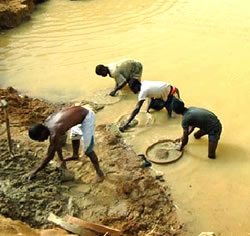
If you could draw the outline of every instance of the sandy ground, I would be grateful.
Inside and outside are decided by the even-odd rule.
[[[116,228],[122,231],[122,235],[135,235],[139,236],[146,235],[182,235],[182,224],[178,221],[175,208],[168,188],[161,184],[162,179],[158,179],[153,169],[142,167],[143,162],[130,147],[124,143],[115,125],[109,124],[98,126],[96,130],[96,152],[99,157],[101,167],[105,173],[105,180],[101,183],[96,183],[94,170],[88,158],[82,154],[80,160],[67,163],[68,172],[74,173],[74,179],[70,179],[60,167],[57,157],[43,170],[39,172],[35,178],[30,181],[24,180],[22,176],[37,165],[46,154],[48,143],[38,143],[29,139],[27,133],[27,126],[34,122],[42,122],[48,115],[64,106],[68,106],[70,104],[52,104],[39,100],[19,95],[17,91],[12,88],[0,89],[0,96],[8,101],[8,108],[11,126],[12,146],[14,155],[10,155],[8,151],[8,143],[5,134],[0,136],[0,215],[5,216],[0,218],[0,235],[15,235],[24,231],[26,235],[43,235],[41,229],[49,229],[54,228],[53,224],[46,219],[51,212],[58,216],[62,217],[67,214],[92,222],[99,223]],[[65,157],[71,155],[71,145],[69,139],[63,149]],[[1,111],[1,125],[0,133],[5,127],[3,111]],[[91,104],[95,111],[101,108],[101,105]],[[17,222],[13,220],[18,220],[24,223]],[[63,235],[61,230],[58,235]],[[5,217],[11,218],[12,220],[4,218]]]

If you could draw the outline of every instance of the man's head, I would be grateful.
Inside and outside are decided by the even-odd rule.
[[[139,92],[141,88],[141,82],[136,79],[130,78],[132,79],[129,79],[128,83],[129,87],[135,94]]]
[[[185,103],[180,100],[174,97],[173,96],[172,107],[173,111],[178,114],[184,114],[184,112],[186,109],[184,104]]]
[[[29,129],[29,137],[34,140],[41,142],[47,140],[50,134],[50,133],[47,127],[41,124],[33,124]]]
[[[99,65],[97,65],[96,68],[96,74],[101,76],[106,77],[107,76],[109,72],[108,67],[105,66],[101,64]]]

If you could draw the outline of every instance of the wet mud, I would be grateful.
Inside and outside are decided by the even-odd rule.
[[[34,179],[28,181],[22,177],[36,166],[46,155],[48,143],[38,143],[28,139],[27,128],[31,122],[42,121],[52,112],[67,104],[53,104],[19,95],[14,89],[1,89],[1,93],[9,103],[9,114],[11,122],[16,125],[11,127],[13,156],[9,154],[7,140],[5,134],[0,137],[0,186],[0,214],[15,220],[19,220],[38,230],[55,227],[47,220],[49,212],[62,217],[68,214],[95,223],[99,223],[119,229],[123,235],[182,235],[182,225],[178,220],[175,207],[173,203],[169,189],[163,185],[156,177],[156,172],[151,168],[144,168],[142,159],[138,157],[134,151],[124,143],[116,126],[111,124],[104,124],[96,127],[96,152],[99,158],[100,165],[105,174],[105,180],[101,183],[96,183],[94,170],[88,158],[82,153],[79,160],[66,163],[69,172],[74,174],[74,179],[70,178],[59,166],[60,164],[56,157],[48,164],[46,168],[40,171]],[[66,144],[63,149],[64,158],[70,156],[72,150],[70,140],[66,140]],[[4,119],[1,111],[1,123],[4,124]]]

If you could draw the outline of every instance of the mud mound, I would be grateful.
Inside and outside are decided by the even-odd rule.
[[[63,192],[67,191],[67,187],[62,185],[62,170],[59,168],[53,167],[49,165],[35,179],[30,181],[22,179],[23,175],[27,173],[38,164],[37,161],[36,153],[30,149],[26,149],[19,143],[13,143],[14,156],[10,156],[6,150],[8,150],[8,145],[6,140],[0,140],[0,198],[0,214],[13,219],[22,221],[36,228],[49,227],[47,220],[48,212],[53,212],[58,215],[65,214],[69,211],[66,207],[69,200],[69,196],[64,196]]]
[[[11,126],[27,126],[34,123],[38,123],[42,122],[50,115],[54,112],[57,111],[66,106],[71,106],[75,105],[75,102],[61,103],[52,103],[43,100],[31,98],[27,96],[19,94],[19,92],[11,87],[6,88],[8,89],[0,89],[0,98],[5,99],[8,103],[8,110]],[[89,104],[92,110],[96,112],[104,107],[103,106],[96,104],[92,102],[82,100],[76,105],[84,105]],[[0,123],[5,121],[0,108]]]
[[[34,99],[30,98],[27,96],[20,95],[17,90],[16,90],[11,87],[10,87],[6,89],[0,89],[0,97],[8,102],[8,110],[9,114],[10,122],[14,125],[26,126],[36,122],[43,122],[49,115],[63,106],[62,104],[52,104],[38,99]],[[0,122],[2,123],[4,120],[4,116],[0,115]]]

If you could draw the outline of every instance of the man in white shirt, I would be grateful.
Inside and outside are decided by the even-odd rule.
[[[138,101],[136,106],[129,118],[125,123],[125,124],[120,126],[119,128],[121,132],[124,132],[126,128],[127,129],[129,124],[135,117],[139,112],[145,100],[148,98],[149,100],[154,99],[158,99],[162,101],[164,105],[165,108],[167,109],[169,118],[171,117],[172,112],[172,108],[171,104],[173,96],[175,96],[179,98],[179,93],[178,89],[174,87],[170,84],[166,82],[158,81],[145,81],[141,82],[132,78],[128,83],[131,90],[136,94],[139,92],[138,97]],[[151,102],[149,102],[149,105],[147,111],[149,111]]]
[[[116,84],[114,90],[110,92],[110,96],[115,96],[116,92],[125,86],[131,78],[136,79],[140,81],[142,73],[143,67],[141,63],[135,60],[129,59],[123,59],[123,60],[105,65],[100,64],[96,66],[96,74],[105,77],[108,75],[115,80]]]

